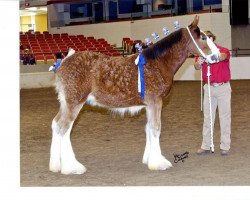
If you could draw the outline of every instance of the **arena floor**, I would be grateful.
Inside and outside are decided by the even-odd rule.
[[[87,167],[87,172],[82,175],[65,175],[50,172],[48,167],[51,138],[51,121],[58,111],[59,105],[54,88],[21,90],[20,95],[20,158],[21,162],[20,181],[20,186],[206,186],[237,185],[241,186],[250,185],[250,175],[249,171],[250,161],[250,80],[231,81],[232,91],[232,142],[230,155],[222,157],[219,150],[219,125],[217,116],[215,128],[215,153],[205,156],[199,156],[194,153],[200,146],[202,138],[201,134],[203,118],[200,108],[200,82],[185,81],[175,82],[170,96],[165,100],[162,115],[162,122],[161,145],[163,155],[173,164],[172,168],[165,171],[151,171],[141,162],[145,145],[145,110],[136,116],[126,116],[122,118],[102,109],[84,106],[72,130],[71,140],[77,159]],[[174,154],[182,154],[189,151],[188,157],[182,161],[175,163]]]

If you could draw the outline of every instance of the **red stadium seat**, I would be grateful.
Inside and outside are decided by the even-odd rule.
[[[61,36],[61,38],[68,38],[68,33],[62,33]]]
[[[99,48],[103,47],[103,45],[98,43],[93,45],[95,46],[93,47]]]
[[[106,50],[112,50],[113,48],[113,47],[109,45],[105,45],[107,46],[104,46]]]
[[[72,42],[66,42],[65,45],[70,46],[74,46],[76,45]]]
[[[65,43],[71,42],[72,41],[68,38],[62,38],[62,41]]]
[[[49,47],[49,44],[45,42],[38,43],[40,44],[40,47]]]
[[[45,54],[45,59],[47,64],[55,64],[53,63],[57,60],[56,59],[54,54]]]
[[[84,45],[88,48],[93,47],[93,44],[89,43]]]
[[[80,40],[85,39],[85,36],[83,35],[77,35],[76,37]]]
[[[52,53],[52,50],[49,48],[43,48],[45,49],[41,49],[44,54],[51,53]]]
[[[28,38],[29,42],[35,42],[33,41],[37,42],[37,40],[34,36],[34,38]]]
[[[105,45],[109,43],[106,41],[99,41],[99,44]]]
[[[54,41],[47,41],[47,43],[50,47],[57,46],[57,43]]]
[[[30,45],[32,49],[37,48],[38,49],[39,48],[40,50],[40,45],[37,43],[32,43],[34,44],[30,44]]]
[[[121,56],[121,54],[117,51],[115,52],[111,52],[111,54],[109,55],[114,56]]]
[[[23,34],[25,35],[20,35],[20,39],[27,39],[27,35]]]
[[[55,38],[61,38],[60,34],[52,34],[52,37]]]
[[[34,50],[40,50],[41,49],[39,45],[37,46],[31,46],[31,49]]]
[[[42,54],[43,53],[41,49],[32,49],[34,55],[35,54]]]
[[[94,36],[88,36],[87,38],[88,40],[95,39]]]
[[[58,47],[61,48],[66,47],[66,46],[63,42],[62,44],[58,44]]]
[[[68,52],[68,47],[66,46],[58,48],[60,49],[60,52]]]
[[[43,38],[37,38],[37,42],[40,43],[45,43],[47,41]]]
[[[58,53],[62,52],[59,48],[57,49],[53,49],[52,48],[51,53],[55,53],[53,54]]]
[[[78,38],[74,35],[67,36],[71,39],[74,38]]]
[[[86,51],[87,49],[87,48],[83,46],[79,46],[78,49],[78,50],[82,51]]]
[[[78,42],[76,42],[74,43],[76,47],[82,46],[82,43]]]
[[[43,54],[36,54],[38,55],[34,55],[36,62],[36,64],[45,64],[45,58]]]
[[[104,47],[98,47],[97,50],[100,51],[106,51],[106,48]]]
[[[93,47],[88,47],[86,48],[90,51],[97,51],[97,48]]]
[[[81,41],[77,38],[72,38],[71,41],[75,43],[77,43]]]
[[[44,37],[45,39],[52,38],[52,35],[48,33],[49,34],[44,34]]]
[[[99,38],[98,40],[97,38],[97,41],[102,42],[107,41],[103,38]]]

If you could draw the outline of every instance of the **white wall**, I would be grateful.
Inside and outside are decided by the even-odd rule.
[[[211,15],[210,22],[210,29],[216,36],[217,37],[216,42],[222,46],[229,48],[227,49],[232,49],[231,31],[231,27],[229,17],[229,13],[215,13]]]
[[[250,0],[248,0],[248,17],[250,20]]]
[[[52,33],[67,33],[70,35],[75,35],[82,34],[86,36],[93,36],[96,38],[105,38],[108,42],[112,44],[116,44],[121,47],[122,38],[125,37],[130,37],[131,35],[131,25],[130,21],[125,21],[127,22],[119,22],[107,23],[95,24],[85,25],[69,26],[57,28],[50,28],[49,32]]]
[[[229,12],[229,0],[222,0],[222,12]]]
[[[21,73],[20,76],[20,88],[22,89],[39,88],[54,87],[55,77],[54,72],[37,72],[35,73]]]
[[[123,37],[129,37],[134,40],[138,39],[143,40],[147,37],[151,37],[151,32],[157,32],[163,38],[162,29],[163,27],[167,26],[170,30],[174,31],[173,24],[174,21],[178,20],[181,26],[184,27],[188,26],[193,20],[195,15],[185,15],[183,16],[167,17],[161,18],[157,18],[142,20],[119,22],[105,23],[85,25],[71,26],[62,27],[58,28],[53,28],[49,27],[49,31],[52,33],[68,33],[71,35],[82,34],[88,36],[93,36],[97,38],[105,38],[109,43],[114,44],[121,46]],[[211,30],[217,37],[217,42],[222,45],[230,49],[231,49],[231,31],[229,21],[229,13],[206,13],[202,14],[199,14],[200,19],[199,26],[202,30]]]
[[[177,20],[180,23],[181,27],[185,27],[189,25],[193,20],[195,15],[187,15],[183,16],[180,16],[163,18],[144,20],[135,21],[131,26],[131,38],[140,39],[144,40],[146,37],[150,37],[152,32],[156,32],[162,37],[160,38],[164,37],[163,33],[162,32],[162,28],[166,26],[170,29],[168,30],[174,31],[174,29],[173,22]],[[205,30],[209,30],[213,32],[217,37],[217,41],[216,42],[221,45],[230,49],[231,49],[231,27],[229,21],[229,14],[227,13],[207,13],[203,14],[199,14],[199,25],[200,29]]]

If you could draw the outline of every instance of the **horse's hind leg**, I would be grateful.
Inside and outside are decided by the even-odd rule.
[[[81,109],[83,105],[83,103],[76,105],[71,105],[64,103],[66,102],[61,102],[60,110],[52,122],[52,138],[50,158],[50,170],[54,172],[59,172],[60,170],[62,174],[81,174],[85,172],[86,168],[80,163],[76,160],[75,155],[73,151],[70,139],[70,134],[73,124]]]
[[[152,100],[150,103],[146,108],[147,119],[146,132],[146,143],[145,150],[143,158],[143,163],[148,165],[148,168],[152,170],[164,170],[171,167],[172,165],[163,155],[162,157],[161,151],[159,137],[160,139],[161,125],[161,118],[162,100],[157,98],[157,99]]]

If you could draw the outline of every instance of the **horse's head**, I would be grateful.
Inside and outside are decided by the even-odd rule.
[[[219,53],[217,48],[214,44],[207,36],[203,31],[202,32],[198,26],[199,18],[200,17],[196,16],[195,17],[192,23],[187,27],[187,31],[189,32],[189,37],[191,38],[191,42],[189,43],[188,50],[189,48],[189,53],[198,56],[205,56],[208,58],[207,54],[213,55],[211,56],[215,55],[215,56]]]

